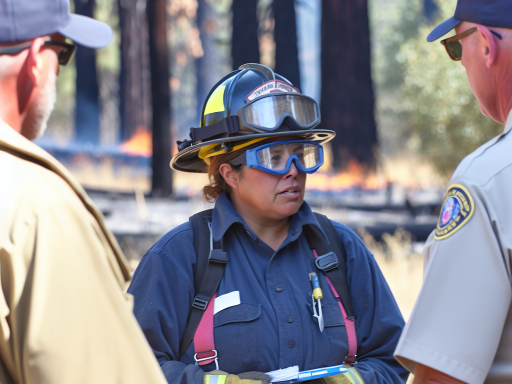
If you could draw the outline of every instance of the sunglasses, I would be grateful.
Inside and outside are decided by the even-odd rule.
[[[462,46],[459,40],[467,36],[476,31],[477,31],[478,27],[474,27],[462,33],[443,40],[440,42],[445,48],[448,54],[452,60],[456,61],[460,61],[462,57]],[[490,30],[491,33],[495,35],[498,39],[502,40],[502,36],[496,32]]]
[[[58,52],[58,63],[62,66],[66,66],[70,61],[74,54],[76,50],[76,45],[58,41],[48,40],[42,45],[47,47],[52,46],[61,48]],[[16,55],[20,53],[24,50],[29,48],[32,46],[32,42],[31,42],[5,47],[0,48],[0,55],[6,54],[9,55]]]

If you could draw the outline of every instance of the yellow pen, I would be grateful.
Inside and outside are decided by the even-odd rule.
[[[323,299],[323,293],[320,286],[320,282],[317,274],[314,272],[309,274],[309,278],[312,284],[313,292],[312,290],[313,312],[314,312],[313,316],[317,318],[320,332],[323,332],[324,327],[324,323],[321,303],[321,299]],[[315,300],[317,301],[318,305],[318,314],[316,309]]]

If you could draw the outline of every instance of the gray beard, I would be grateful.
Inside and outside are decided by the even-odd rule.
[[[56,82],[57,76],[51,69],[45,83],[38,97],[34,102],[34,103],[28,111],[23,123],[22,130],[23,135],[30,140],[36,139],[42,136],[46,130],[48,121],[52,111],[53,111],[56,100]]]

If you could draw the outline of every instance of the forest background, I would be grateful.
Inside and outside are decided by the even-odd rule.
[[[198,196],[206,180],[169,171],[168,160],[176,150],[175,141],[187,138],[189,128],[198,124],[201,105],[210,88],[237,65],[240,50],[252,48],[253,59],[271,67],[300,86],[303,92],[319,101],[322,106],[322,125],[338,132],[337,149],[330,150],[332,162],[310,177],[308,187],[341,190],[356,187],[362,190],[380,189],[386,192],[393,183],[415,189],[437,188],[441,200],[446,183],[459,162],[476,148],[502,131],[502,126],[483,116],[469,86],[464,67],[450,60],[440,42],[426,43],[426,36],[437,23],[453,15],[456,1],[451,0],[242,0],[72,0],[72,6],[109,24],[114,31],[114,41],[106,48],[90,52],[80,47],[73,62],[61,71],[58,81],[58,99],[46,135],[37,142],[62,160],[88,189],[136,192],[130,203],[105,199],[103,191],[97,200],[125,252],[135,267],[148,246],[165,232],[159,229],[149,234],[148,228],[160,221],[165,230],[171,230],[165,209],[171,209],[177,225],[195,211],[204,209],[203,201],[184,203],[179,196]],[[164,76],[156,79],[169,94],[169,123],[163,126],[173,141],[162,143],[168,159],[160,162],[165,178],[173,179],[160,196],[172,198],[152,207],[143,199],[151,194],[152,115],[153,111],[150,52],[147,5],[162,3],[168,78]],[[380,265],[405,317],[409,316],[421,285],[422,275],[421,243],[419,249],[410,233],[398,230],[376,239],[362,231],[361,235]],[[81,102],[89,94],[77,91],[77,85],[96,94],[95,103]],[[254,13],[250,23],[232,16],[248,10]],[[129,219],[112,213],[116,205],[124,213],[139,212]],[[137,220],[134,231],[125,237],[123,225]],[[338,109],[351,116],[341,124],[328,124],[339,119]],[[349,11],[357,13],[341,22],[335,16]],[[321,50],[327,47],[337,58],[328,61]],[[250,33],[253,42],[247,44],[244,33]],[[332,207],[327,204],[324,213],[334,214]],[[77,76],[77,66],[87,77]],[[360,87],[364,92],[355,96]],[[350,7],[357,3],[360,9]]]
[[[456,1],[412,0],[368,0],[368,9],[371,57],[371,75],[374,96],[377,137],[373,150],[377,168],[390,159],[409,159],[410,164],[425,164],[434,171],[425,175],[433,180],[423,180],[425,184],[445,182],[463,157],[500,132],[501,126],[480,114],[478,104],[471,91],[463,67],[449,59],[439,43],[426,43],[426,36],[435,24],[453,14]],[[207,91],[217,80],[232,69],[232,2],[228,0],[170,0],[166,1],[171,100],[173,141],[185,138],[191,126],[196,126],[201,105]],[[134,3],[140,25],[132,26],[132,34],[138,34],[139,42],[138,59],[140,83],[140,127],[149,129],[151,125],[149,67],[149,52],[144,11],[147,1],[111,0],[74,0],[83,3],[94,3],[94,16],[108,23],[115,32],[114,43],[96,53],[96,65],[99,99],[99,137],[92,145],[115,146],[128,139],[135,132],[122,133],[124,127],[122,105],[122,75],[121,34],[119,12],[123,4]],[[70,65],[62,71],[58,81],[58,99],[44,143],[51,141],[63,146],[81,139],[76,126],[76,66]],[[257,3],[260,61],[274,68],[276,56],[275,24],[271,0],[242,0],[244,7]],[[317,78],[303,85],[311,96],[320,99],[320,77],[330,77],[332,73],[320,73],[322,68],[312,57],[304,59],[302,78]],[[319,0],[296,0],[295,9],[302,7],[309,13],[319,12]],[[208,56],[207,69],[199,85],[201,59]],[[198,25],[200,16],[208,22]]]

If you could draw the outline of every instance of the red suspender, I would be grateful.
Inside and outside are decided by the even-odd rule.
[[[218,370],[218,362],[217,351],[215,347],[214,334],[214,303],[216,296],[216,292],[210,300],[197,329],[194,336],[194,345],[195,353],[194,357],[198,365],[205,365],[215,361]]]
[[[201,365],[205,365],[215,361],[217,370],[219,369],[218,362],[218,355],[215,347],[214,334],[214,303],[216,296],[216,292],[209,302],[207,307],[202,317],[194,336],[195,359],[197,364]],[[341,299],[338,302],[344,321],[347,333],[348,345],[348,354],[345,358],[345,362],[354,364],[357,353],[357,340],[354,320],[348,318],[345,309],[342,304]],[[326,276],[326,279],[335,297],[338,298],[340,297],[330,281]],[[318,256],[316,250],[313,250],[316,259]]]
[[[352,364],[356,363],[355,362],[355,358],[357,354],[357,339],[355,327],[355,323],[354,319],[349,319],[340,299],[338,302],[346,328],[348,344],[348,354],[345,358],[345,362]],[[339,295],[330,281],[328,277],[325,277],[335,297],[339,299]],[[313,251],[316,259],[318,255],[315,249]]]

